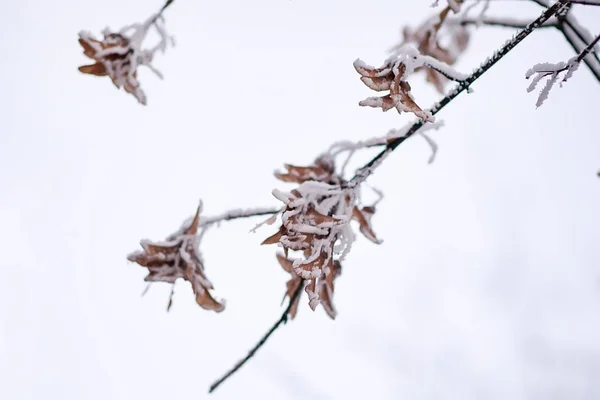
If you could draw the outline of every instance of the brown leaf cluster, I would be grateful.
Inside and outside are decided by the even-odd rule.
[[[136,251],[128,256],[128,260],[138,263],[142,267],[148,268],[149,273],[144,281],[155,282],[159,281],[173,283],[180,278],[190,282],[198,304],[205,309],[220,312],[224,310],[225,304],[214,299],[210,292],[213,288],[212,283],[206,277],[202,260],[198,247],[197,238],[200,214],[200,206],[192,221],[178,232],[170,236],[163,242],[140,241],[143,251]]]
[[[283,247],[284,255],[278,255],[279,262],[285,270],[292,274],[292,279],[288,283],[288,295],[291,296],[304,279],[308,281],[305,290],[309,297],[309,305],[314,310],[320,302],[331,317],[335,318],[335,309],[333,305],[333,281],[339,274],[341,267],[339,260],[335,259],[337,242],[347,240],[343,230],[352,219],[358,222],[361,233],[370,240],[380,244],[371,226],[371,218],[375,211],[375,207],[360,207],[354,204],[351,195],[337,191],[330,195],[326,191],[315,200],[309,201],[299,188],[290,192],[290,196],[282,215],[282,224],[276,233],[264,240],[263,244],[279,244]],[[310,181],[319,182],[330,186],[332,181],[339,185],[344,182],[343,178],[335,173],[335,168],[331,158],[317,158],[314,164],[306,167],[286,165],[287,173],[276,173],[277,177],[283,181],[304,184]],[[289,250],[302,252],[305,257],[301,259],[288,259]],[[329,211],[326,215],[316,209],[325,210],[324,204],[330,204]],[[293,316],[296,312],[296,305],[293,305]],[[341,215],[349,214],[349,218],[341,217]]]
[[[336,184],[341,182],[342,178],[335,174],[335,167],[333,162],[330,157],[322,156],[316,159],[313,165],[305,167],[288,164],[283,165],[288,170],[284,173],[280,172],[275,172],[275,177],[285,182],[297,183],[299,184],[308,181],[328,182],[326,183]]]
[[[361,76],[361,80],[365,85],[371,89],[379,92],[384,91],[389,91],[389,94],[379,97],[371,97],[359,102],[359,106],[367,106],[376,108],[380,108],[385,112],[395,107],[399,113],[403,111],[410,112],[425,121],[433,121],[431,115],[423,110],[414,100],[411,94],[411,86],[406,80],[406,65],[400,61],[389,59],[382,67],[377,68],[366,65],[359,60],[355,61],[354,66],[356,70]]]
[[[96,39],[90,34],[82,31],[79,35],[79,42],[83,49],[85,55],[95,61],[95,64],[80,66],[79,70],[83,73],[98,76],[109,76],[116,87],[119,88],[123,87],[126,92],[131,94],[142,104],[146,104],[146,96],[140,87],[140,83],[137,79],[137,61],[134,59],[135,55],[135,51],[131,45],[130,39],[119,33],[104,33],[104,39],[100,41]]]

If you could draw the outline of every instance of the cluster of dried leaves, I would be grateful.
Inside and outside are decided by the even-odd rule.
[[[381,108],[384,112],[394,108],[399,112],[410,112],[426,122],[433,122],[432,115],[417,105],[411,93],[411,87],[407,80],[412,73],[424,70],[428,81],[434,85],[439,92],[443,94],[445,84],[449,79],[457,80],[465,79],[463,75],[456,72],[451,67],[466,48],[469,41],[468,30],[456,23],[447,28],[444,37],[449,41],[445,48],[440,43],[439,32],[451,9],[456,13],[460,12],[459,1],[453,7],[449,6],[414,30],[408,27],[403,28],[404,41],[393,48],[392,56],[387,59],[381,67],[377,68],[368,65],[359,60],[354,61],[355,70],[361,75],[361,80],[368,88],[380,92],[389,90],[389,94],[379,97],[370,97],[360,102],[359,105],[377,108]]]
[[[284,209],[270,211],[258,209],[256,213],[227,213],[217,218],[202,219],[200,206],[193,218],[187,220],[177,232],[170,235],[162,242],[141,241],[142,250],[129,254],[128,259],[148,269],[149,273],[144,280],[151,282],[165,282],[173,284],[180,278],[190,282],[198,303],[202,308],[219,312],[224,309],[224,302],[216,300],[211,294],[213,286],[206,276],[199,246],[203,231],[199,233],[199,227],[206,228],[207,224],[239,217],[267,214],[275,214],[265,222],[273,224],[280,213],[282,225],[275,234],[264,240],[263,244],[279,244],[285,253],[276,255],[280,265],[292,276],[287,283],[287,295],[293,303],[290,310],[291,318],[295,317],[300,296],[293,296],[298,286],[306,284],[305,290],[308,295],[310,307],[314,310],[321,303],[331,319],[337,315],[333,302],[334,281],[341,273],[341,261],[349,251],[355,236],[350,225],[351,220],[357,222],[361,233],[374,243],[380,244],[371,226],[371,218],[375,212],[375,206],[360,206],[356,194],[358,189],[342,189],[346,181],[336,171],[333,157],[326,154],[316,159],[312,165],[305,167],[286,164],[286,172],[274,174],[279,180],[300,185],[289,193],[274,190],[274,195],[285,203]],[[304,258],[288,258],[290,250],[302,253]]]
[[[215,299],[210,292],[214,287],[205,275],[202,257],[199,251],[199,244],[200,236],[198,232],[200,220],[201,206],[199,206],[195,215],[190,222],[185,222],[178,231],[170,235],[162,242],[152,242],[148,240],[141,240],[142,251],[132,252],[127,259],[148,269],[149,273],[144,280],[150,282],[165,282],[173,284],[180,278],[190,282],[198,304],[205,309],[220,312],[224,310],[225,306],[224,302]],[[172,302],[169,301],[169,309]]]
[[[82,73],[98,76],[108,76],[117,88],[123,88],[128,93],[132,94],[141,104],[146,105],[147,98],[140,86],[137,75],[137,67],[146,66],[162,79],[162,74],[151,65],[155,54],[159,50],[164,52],[169,39],[163,25],[162,12],[174,0],[169,0],[158,13],[153,15],[145,22],[141,24],[135,24],[125,27],[118,32],[111,32],[107,27],[103,32],[103,40],[98,40],[91,33],[83,31],[79,33],[79,42],[84,50],[84,55],[95,61],[94,64],[78,67]],[[159,43],[152,48],[146,49],[142,48],[143,43],[151,27],[155,27],[160,39]]]
[[[282,224],[277,232],[265,240],[262,244],[277,244],[283,248],[284,255],[278,254],[278,258],[283,268],[292,275],[288,285],[287,295],[291,297],[297,288],[305,279],[307,283],[305,290],[309,298],[309,306],[314,310],[321,303],[329,316],[335,319],[336,313],[333,303],[334,281],[341,273],[341,261],[349,251],[355,236],[350,226],[351,221],[358,222],[360,231],[370,240],[377,244],[381,243],[374,234],[370,222],[375,210],[374,206],[364,207],[358,206],[355,190],[341,189],[346,182],[340,174],[336,173],[334,159],[328,153],[317,158],[312,165],[304,167],[285,164],[286,172],[276,172],[274,176],[283,181],[300,185],[288,193],[274,190],[274,195],[286,205],[281,215]],[[301,252],[304,258],[288,259],[289,250]],[[292,317],[295,316],[297,305],[294,303]],[[298,296],[294,301],[300,301]]]
[[[265,240],[262,244],[278,244],[284,251],[276,255],[281,265],[292,276],[287,283],[287,295],[293,300],[292,317],[296,315],[299,296],[291,298],[300,285],[305,286],[310,306],[313,310],[321,303],[332,318],[337,314],[333,303],[334,281],[341,273],[341,262],[348,253],[355,238],[350,222],[357,222],[361,233],[375,243],[380,243],[372,229],[370,221],[375,212],[374,206],[361,206],[357,187],[349,188],[342,172],[336,171],[334,153],[325,153],[308,166],[285,165],[285,171],[274,174],[279,180],[298,185],[291,192],[273,191],[274,196],[284,204],[277,215],[281,215],[281,225],[276,233]],[[410,112],[426,123],[419,133],[438,126],[431,113],[418,105],[413,97],[408,79],[415,72],[424,71],[426,78],[439,92],[443,92],[447,80],[464,81],[465,77],[452,68],[469,43],[469,33],[462,22],[472,5],[453,22],[450,15],[460,13],[463,0],[452,0],[439,12],[415,29],[404,27],[402,42],[393,47],[391,56],[378,68],[370,66],[357,59],[353,64],[362,82],[373,91],[386,92],[383,96],[368,98],[360,102],[361,106],[377,107],[385,111],[395,108],[399,112]],[[173,0],[168,0],[161,10],[142,24],[135,24],[116,32],[105,31],[103,40],[97,40],[90,34],[82,32],[79,40],[85,55],[94,60],[94,64],[80,67],[81,72],[99,76],[109,76],[116,87],[122,87],[145,105],[146,99],[137,79],[137,66],[144,65],[150,67],[155,51],[165,48],[167,37],[162,24],[162,12]],[[198,247],[199,241],[198,229],[200,208],[195,217],[177,233],[168,237],[166,242],[158,243],[142,241],[143,251],[130,254],[129,259],[149,269],[148,281],[162,281],[172,283],[180,277],[191,283],[199,305],[208,310],[222,311],[225,306],[210,295],[212,285],[206,278]],[[542,78],[550,76],[549,88],[560,72],[566,72],[565,80],[572,74],[586,54],[593,52],[598,38],[583,53],[565,63],[557,64],[540,64],[529,71],[527,78],[536,74],[531,88]],[[149,29],[155,26],[162,41],[152,49],[141,49]],[[400,137],[401,133],[384,139],[352,145],[348,150],[351,156],[357,148],[383,145]],[[486,0],[479,17],[481,21],[490,2]],[[289,251],[299,252],[303,257],[288,258]],[[436,147],[432,140],[425,136],[435,153]],[[275,214],[268,222],[275,222]]]

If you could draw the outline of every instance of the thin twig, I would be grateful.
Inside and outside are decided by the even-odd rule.
[[[580,53],[583,48],[589,44],[588,41],[592,40],[582,32],[576,21],[570,19],[568,14],[558,18],[558,23],[556,27],[563,35],[576,54]],[[595,52],[591,52],[593,59],[585,58],[583,61],[598,81],[600,82],[600,59]],[[571,36],[570,31],[583,43],[583,47],[576,44]],[[548,4],[543,0],[530,0],[543,7],[548,7]],[[567,6],[571,6],[574,2],[570,0]]]
[[[484,18],[468,18],[457,20],[452,20],[452,23],[456,23],[463,26],[470,25],[481,25],[503,27],[511,28],[524,29],[527,25],[529,21],[519,21],[512,18],[492,17],[486,17]],[[548,21],[537,28],[556,28],[557,26],[556,21]]]
[[[529,24],[522,30],[511,40],[500,49],[498,50],[466,79],[458,84],[456,88],[437,103],[430,110],[431,114],[435,115],[485,73],[517,45],[536,29],[557,13],[570,0],[558,0],[555,4],[548,8],[535,20]],[[414,134],[426,123],[421,120],[417,120],[410,128],[405,135],[394,140],[387,144],[385,149],[378,154],[370,161],[357,171],[354,177],[344,186],[348,188],[352,188],[356,187],[365,181],[372,173],[375,167],[379,165],[387,155],[393,151],[403,142]]]
[[[175,286],[175,282],[174,281],[171,285],[171,289],[168,303],[167,308],[167,312],[169,312],[171,307],[172,307],[173,302],[174,290]]]
[[[159,13],[160,14],[175,1],[173,0],[167,0],[166,2],[160,10]]]
[[[571,3],[576,4],[586,5],[593,6],[600,6],[600,0],[571,0]]]
[[[257,208],[255,209],[235,209],[216,216],[208,217],[201,217],[200,220],[199,227],[203,227],[206,226],[223,221],[227,221],[235,219],[276,214],[282,209],[278,208]]]
[[[161,18],[163,13],[174,1],[175,0],[167,0],[166,2],[154,17],[150,22],[149,25],[153,24],[155,22],[160,18]]]
[[[300,284],[291,297],[287,307],[281,316],[277,321],[270,329],[249,352],[247,356],[238,362],[235,366],[219,379],[212,384],[209,389],[209,393],[211,393],[226,380],[236,372],[255,355],[256,351],[264,345],[268,339],[279,327],[282,323],[285,324],[288,319],[288,315],[292,306],[304,288],[304,284]]]
[[[578,54],[577,61],[581,62],[589,53],[593,51],[595,46],[600,40],[600,35],[598,35],[579,55]]]

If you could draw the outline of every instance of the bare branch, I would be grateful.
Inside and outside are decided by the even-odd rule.
[[[175,0],[167,0],[166,2],[158,12],[153,18],[150,22],[150,24],[154,23],[157,19],[161,18],[163,13],[174,1]]]
[[[268,339],[281,325],[287,322],[290,310],[295,301],[300,295],[304,287],[304,284],[299,284],[290,299],[287,307],[279,319],[249,352],[248,355],[238,362],[235,366],[219,379],[212,384],[209,389],[209,393],[211,393],[236,372],[247,362],[251,359],[260,348],[265,344]]]
[[[258,216],[262,216],[276,214],[281,210],[278,208],[255,208],[253,209],[234,209],[219,215],[214,216],[210,217],[201,217],[199,224],[199,227],[205,227],[223,221],[227,221],[235,219],[246,218]]]
[[[590,53],[594,51],[594,48],[596,45],[600,40],[600,33],[578,56],[577,59],[580,62]]]
[[[529,21],[514,19],[516,18],[504,17],[485,17],[483,18],[475,18],[455,19],[448,21],[451,23],[458,23],[463,26],[472,25],[481,25],[503,27],[511,28],[524,29],[528,25]],[[552,27],[556,28],[557,24],[556,20],[551,19],[537,28],[548,28]]]
[[[430,111],[431,115],[435,115],[460,94],[469,88],[469,86],[485,73],[530,34],[536,29],[558,13],[570,0],[558,0],[555,4],[548,8],[535,20],[529,24],[507,43],[502,48],[498,50],[466,79],[458,84],[456,88],[432,107]],[[384,149],[370,161],[360,169],[346,186],[350,188],[356,187],[365,181],[373,172],[376,167],[393,151],[403,142],[415,133],[425,125],[425,121],[419,120],[411,126],[404,136],[400,137],[388,143]]]
[[[571,0],[571,3],[576,4],[586,5],[593,6],[600,6],[600,0]]]

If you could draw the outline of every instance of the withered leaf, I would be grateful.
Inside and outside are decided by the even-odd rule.
[[[379,97],[371,97],[359,102],[359,106],[365,106],[377,108],[381,108],[384,112],[394,108],[399,112],[406,111],[414,114],[421,119],[425,121],[432,121],[433,119],[430,113],[423,111],[415,102],[410,94],[411,88],[408,82],[404,80],[406,69],[405,63],[388,61],[383,67],[375,68],[367,65],[358,60],[354,64],[355,69],[361,76],[361,81],[369,88],[376,91],[382,91],[389,90],[389,94]]]
[[[363,207],[361,208],[354,206],[352,218],[359,223],[359,229],[362,234],[368,239],[374,243],[379,244],[383,242],[377,238],[371,226],[371,218],[375,212],[375,207]]]
[[[178,279],[182,278],[190,283],[196,297],[196,301],[202,308],[219,312],[224,311],[224,303],[220,302],[213,298],[209,290],[213,289],[213,285],[206,277],[198,247],[197,238],[200,214],[200,207],[198,207],[196,214],[190,223],[175,234],[171,235],[163,242],[152,242],[145,240],[141,241],[142,251],[133,252],[127,259],[147,268],[149,272],[144,281],[155,282],[159,281],[173,283]]]

